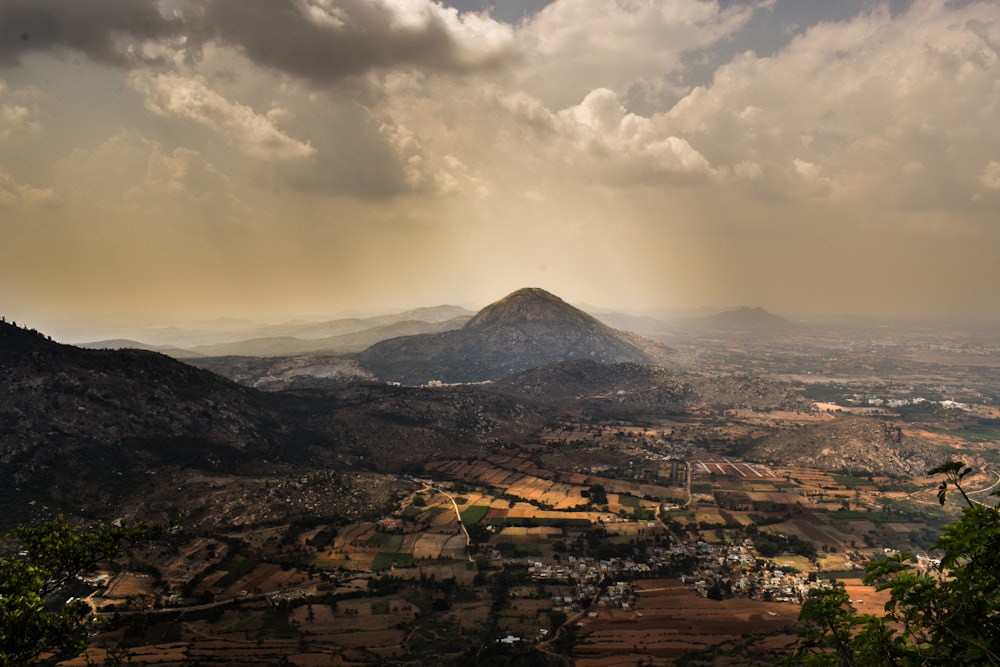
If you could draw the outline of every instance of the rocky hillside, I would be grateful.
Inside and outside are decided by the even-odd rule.
[[[435,379],[450,383],[493,380],[528,369],[559,361],[586,360],[604,363],[662,363],[670,359],[670,350],[661,344],[613,329],[542,289],[526,288],[517,291],[483,309],[459,330],[438,334],[402,337],[383,341],[369,348],[356,357],[366,369],[385,379],[410,384],[421,384]]]
[[[661,367],[634,363],[604,364],[588,361],[569,361],[556,363],[515,374],[494,383],[494,389],[522,401],[559,409],[584,408],[606,417],[622,418],[653,417],[692,411],[721,413],[728,408],[741,407],[759,410],[782,409],[805,409],[808,404],[787,384],[755,376],[704,377],[687,375]]]
[[[683,378],[675,373],[659,367],[633,363],[603,364],[591,361],[576,360],[555,363],[521,372],[499,380],[492,386],[494,390],[522,401],[558,410],[582,408],[617,417],[673,414],[681,410],[689,395],[689,387]]]
[[[188,364],[205,369],[239,383],[266,391],[282,391],[292,389],[314,389],[333,388],[355,381],[374,380],[372,374],[360,368],[357,361],[329,355],[299,355],[288,357],[254,357],[246,356],[197,358],[184,360]]]
[[[512,400],[494,395],[476,395],[474,389],[433,391],[378,385],[345,385],[337,391],[260,392],[153,352],[133,350],[87,350],[55,343],[37,333],[0,322],[0,500],[24,509],[31,501],[112,517],[127,508],[134,513],[156,498],[173,498],[176,511],[212,511],[203,504],[207,495],[181,492],[197,480],[225,495],[225,489],[259,506],[268,495],[249,492],[247,484],[232,479],[273,481],[268,488],[287,488],[292,500],[309,490],[277,482],[312,471],[344,472],[349,469],[383,471],[414,469],[430,456],[468,452],[525,437],[539,425],[538,418]],[[357,511],[378,502],[360,487],[343,494],[325,492],[316,512]],[[327,491],[348,478],[324,476]],[[253,514],[273,520],[272,513],[257,506]],[[310,503],[281,504],[307,512]],[[238,499],[217,499],[227,507],[239,506]]]
[[[748,459],[776,465],[796,465],[830,471],[865,475],[869,474],[899,477],[921,476],[930,468],[939,464],[941,455],[930,444],[906,435],[893,423],[876,419],[857,417],[845,417],[829,422],[782,431],[758,440],[744,454]]]
[[[692,400],[691,407],[718,411],[733,408],[746,408],[754,410],[803,410],[809,408],[812,404],[793,391],[787,383],[775,381],[762,376],[740,374],[738,375],[708,376],[695,377],[690,380]]]

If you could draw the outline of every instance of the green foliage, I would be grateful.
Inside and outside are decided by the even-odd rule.
[[[52,651],[69,654],[83,649],[85,637],[82,627],[90,608],[81,601],[75,601],[67,605],[58,613],[44,611],[43,592],[48,578],[45,570],[18,558],[2,557],[0,561],[0,664],[5,667],[30,663],[36,660],[43,652]]]
[[[600,484],[593,484],[589,489],[584,497],[589,497],[592,503],[596,505],[604,505],[608,503],[606,488]]]
[[[827,665],[866,666],[1000,665],[1000,509],[971,502],[962,487],[962,480],[972,471],[961,462],[949,462],[929,472],[947,476],[938,493],[940,502],[945,502],[949,485],[958,489],[967,505],[960,519],[945,527],[933,548],[943,551],[940,567],[921,572],[912,567],[910,554],[899,554],[870,563],[865,582],[891,594],[883,616],[856,614],[842,588],[813,592],[803,607],[799,639],[786,664],[817,666]]]
[[[129,527],[100,527],[92,529],[73,528],[61,515],[37,527],[17,527],[9,536],[17,539],[21,545],[20,555],[0,555],[0,667],[35,663],[44,654],[67,656],[76,654],[84,647],[90,618],[90,607],[82,600],[73,600],[61,605],[50,605],[51,600],[63,586],[80,575],[96,570],[98,563],[116,557],[126,545],[163,531],[166,527],[150,527],[141,521]]]
[[[773,558],[783,553],[793,553],[814,560],[818,554],[816,545],[793,534],[757,532],[752,538],[755,547],[762,557]]]

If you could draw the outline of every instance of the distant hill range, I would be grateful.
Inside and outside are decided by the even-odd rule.
[[[759,333],[786,331],[792,330],[797,326],[792,322],[779,316],[775,315],[760,307],[744,307],[739,308],[708,316],[684,319],[677,322],[680,326],[699,329],[730,332]]]
[[[79,346],[91,349],[116,349],[127,348],[153,350],[181,359],[232,356],[273,357],[343,354],[361,351],[382,340],[399,336],[441,332],[461,328],[474,313],[458,306],[442,305],[414,309],[398,313],[364,318],[345,318],[315,322],[295,322],[273,325],[264,325],[247,322],[225,322],[226,326],[217,330],[188,330],[175,327],[149,330],[141,335],[146,340],[112,339],[84,343]]]
[[[672,349],[632,333],[613,329],[547,291],[536,288],[525,288],[514,292],[481,310],[460,329],[441,333],[401,337],[382,341],[355,356],[362,366],[384,379],[409,384],[420,384],[435,380],[450,383],[490,381],[518,372],[556,362],[581,359],[604,363],[666,364],[671,362]]]

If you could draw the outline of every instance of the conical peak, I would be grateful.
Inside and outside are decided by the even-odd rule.
[[[540,288],[522,288],[508,295],[502,299],[483,308],[465,327],[476,328],[514,322],[539,321],[592,320],[590,316],[575,308],[556,296]]]

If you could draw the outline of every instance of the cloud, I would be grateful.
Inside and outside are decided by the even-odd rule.
[[[990,160],[985,166],[979,176],[979,182],[985,187],[991,190],[1000,190],[1000,161]]]
[[[518,48],[524,53],[525,66],[521,74],[524,90],[556,108],[573,104],[597,88],[607,88],[622,96],[629,94],[660,105],[686,91],[682,78],[686,54],[704,49],[732,35],[748,21],[756,8],[764,3],[735,3],[724,9],[719,3],[696,0],[610,2],[606,0],[559,0],[547,6],[524,25],[517,35]]]
[[[602,88],[591,92],[577,104],[556,112],[548,110],[542,102],[524,93],[498,93],[494,106],[508,114],[499,139],[503,155],[521,164],[517,171],[530,174],[532,179],[557,179],[562,182],[595,184],[624,189],[655,184],[680,184],[706,181],[717,177],[716,171],[705,157],[689,141],[673,132],[661,114],[646,116],[628,112],[618,95],[611,90]]]
[[[155,114],[177,117],[196,122],[221,134],[244,154],[261,160],[290,160],[303,158],[315,154],[315,149],[307,143],[291,138],[277,128],[275,120],[283,115],[284,109],[274,108],[264,115],[256,113],[252,108],[229,100],[210,88],[198,78],[173,74],[153,74],[145,70],[138,70],[129,77],[130,85],[144,96],[146,107]]]
[[[9,88],[5,81],[0,80],[0,144],[20,136],[37,134],[42,130],[37,104],[42,95],[41,91],[34,87],[26,87],[15,89]]]
[[[51,188],[37,188],[17,182],[13,176],[4,169],[0,168],[0,209],[20,209],[29,211],[56,206],[61,202],[59,196]]]
[[[183,14],[192,28],[195,45],[215,41],[238,48],[255,63],[326,86],[373,70],[414,67],[454,73],[469,73],[501,67],[512,55],[510,27],[483,14],[462,13],[429,0],[281,0],[247,3],[242,0],[199,0],[186,3]]]
[[[914,209],[964,207],[981,184],[981,166],[1000,153],[1000,136],[994,130],[1000,103],[1000,7],[994,3],[970,3],[958,6],[926,0],[918,0],[904,12],[893,16],[885,6],[841,22],[815,24],[769,58],[761,58],[748,51],[716,70],[711,84],[694,89],[670,110],[664,122],[698,148],[711,163],[745,180],[744,164],[753,163],[760,168],[752,190],[767,197],[828,196]]]
[[[653,119],[628,113],[615,93],[607,89],[599,89],[591,92],[580,104],[557,113],[563,142],[572,149],[564,162],[581,166],[589,172],[600,174],[617,183],[632,185],[668,180],[685,180],[691,177],[707,175],[712,171],[708,161],[684,139],[670,134]]]
[[[69,2],[58,0],[4,0],[0,5],[0,26],[3,26],[4,36],[0,41],[0,64],[18,64],[22,55],[35,51],[69,50],[82,53],[94,61],[119,65],[127,64],[130,60],[126,53],[127,41],[154,40],[177,34],[183,26],[178,19],[165,16],[160,10],[158,0],[76,0]]]
[[[242,204],[230,179],[196,151],[181,147],[170,149],[132,130],[123,130],[91,149],[77,149],[54,166],[55,187],[64,201],[79,209],[113,211],[110,220],[141,215],[143,220],[167,220],[179,225],[181,220],[196,222],[229,220],[242,214]]]

